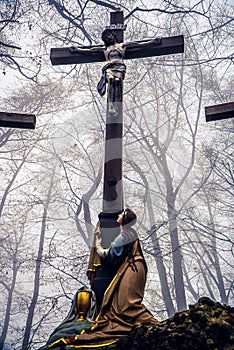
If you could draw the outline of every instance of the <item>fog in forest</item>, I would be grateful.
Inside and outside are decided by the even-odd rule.
[[[110,22],[110,11],[123,10],[127,27],[124,35],[127,42],[147,38],[184,35],[185,53],[126,60],[127,71],[124,83],[124,136],[123,173],[124,205],[134,210],[138,217],[135,228],[138,232],[148,266],[148,272],[144,303],[158,320],[165,319],[195,303],[202,295],[233,307],[233,118],[206,123],[204,107],[233,101],[233,2],[228,0],[178,1],[110,1],[34,0],[30,1],[2,0],[0,4],[0,81],[1,111],[35,114],[37,119],[35,131],[0,127],[0,293],[0,349],[31,350],[38,349],[67,314],[74,294],[83,285],[89,285],[86,272],[93,231],[102,208],[104,143],[106,110],[106,96],[100,97],[96,89],[103,63],[51,66],[49,50],[53,47],[70,47],[101,44],[101,33]]]

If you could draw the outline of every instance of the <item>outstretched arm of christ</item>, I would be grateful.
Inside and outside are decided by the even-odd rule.
[[[76,54],[77,53],[86,55],[99,54],[104,52],[105,46],[103,45],[98,45],[96,46],[89,46],[73,47],[69,48],[69,49],[72,54]]]
[[[121,45],[125,45],[126,50],[125,51],[124,59],[129,59],[149,57],[179,53],[184,52],[184,40],[183,35],[173,37],[149,39],[124,43]],[[87,46],[72,48],[64,47],[66,48],[52,48],[51,51],[50,58],[53,65],[78,64],[85,63],[98,62],[102,62],[106,61],[105,55],[104,53],[106,49],[104,45],[97,45],[93,46]]]
[[[136,41],[123,43],[123,45],[126,49],[126,50],[130,48],[133,49],[138,49],[138,48],[142,50],[142,49],[147,48],[147,49],[152,48],[156,45],[160,45],[162,41],[162,39],[161,37],[157,37],[152,39],[147,39]]]
[[[155,46],[160,44],[162,39],[157,37],[157,38],[150,39],[146,39],[137,41],[123,43],[122,46],[127,49],[141,49],[141,50],[145,48],[149,49]],[[71,46],[70,51],[73,54],[82,54],[86,55],[99,54],[103,54],[106,47],[103,45],[98,45],[94,46],[90,46],[72,47]]]

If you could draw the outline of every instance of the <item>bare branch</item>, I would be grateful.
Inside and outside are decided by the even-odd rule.
[[[114,11],[118,11],[119,9],[120,8],[111,4],[109,4],[103,1],[99,0],[90,0],[90,2],[92,2],[96,4],[110,9]]]
[[[183,9],[179,10],[169,10],[158,8],[150,8],[152,9],[144,8],[137,7],[131,11],[126,17],[125,15],[125,20],[132,16],[135,12],[156,12],[165,13],[170,15],[181,14],[190,14],[192,13],[203,16],[207,18],[208,18],[208,16],[201,12],[189,9],[187,10]]]
[[[21,48],[17,46],[5,43],[1,41],[0,40],[0,45],[4,46],[8,48],[17,49],[21,50]]]
[[[92,40],[90,35],[89,34],[82,25],[78,24],[76,20],[77,18],[77,16],[75,16],[63,6],[58,3],[54,0],[50,0],[50,5],[53,5],[62,17],[70,22],[76,27],[83,33],[90,43],[92,43]]]

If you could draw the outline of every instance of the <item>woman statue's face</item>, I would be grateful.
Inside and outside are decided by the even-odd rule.
[[[117,219],[117,223],[122,224],[122,220],[123,218],[124,212],[120,214],[119,214]]]

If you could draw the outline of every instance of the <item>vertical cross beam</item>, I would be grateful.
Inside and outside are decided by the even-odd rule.
[[[120,99],[116,103],[117,115],[112,115],[109,111],[109,109],[107,105],[106,124],[105,151],[104,168],[103,201],[102,211],[99,215],[103,237],[102,245],[108,247],[119,232],[119,226],[116,222],[118,214],[123,210],[123,195],[122,172],[123,134],[123,87],[121,83],[119,93]],[[110,26],[108,26],[116,35],[118,42],[123,42],[124,38],[123,32],[125,28],[124,24],[123,11],[111,12]]]
[[[116,114],[110,112],[109,104],[107,99],[106,125],[105,148],[103,195],[103,202],[102,211],[99,215],[102,238],[102,246],[107,248],[119,233],[119,225],[117,221],[118,214],[123,210],[123,196],[122,173],[123,125],[123,88],[122,83],[119,86],[119,98],[115,105]],[[115,266],[109,263],[107,259],[103,259],[101,271],[97,270],[96,275],[92,284],[92,288],[95,292],[97,301],[97,307],[99,311],[101,305],[103,296],[106,289],[117,271]],[[123,42],[124,37],[123,32],[124,28],[123,23],[123,12],[121,11],[111,13],[110,26],[106,27],[114,31],[115,34],[119,43]]]

